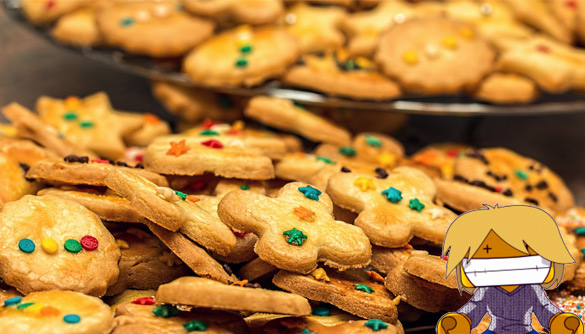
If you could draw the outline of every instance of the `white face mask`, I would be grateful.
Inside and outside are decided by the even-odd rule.
[[[533,284],[542,284],[550,271],[551,262],[538,255],[530,256],[505,258],[472,259],[468,261],[465,257],[462,262],[463,269],[470,282],[476,287],[508,285]]]

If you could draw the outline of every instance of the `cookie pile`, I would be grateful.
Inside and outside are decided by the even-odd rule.
[[[373,0],[293,1],[271,0],[167,0],[161,1],[137,0],[23,0],[22,7],[25,16],[32,24],[49,26],[54,37],[59,42],[79,47],[114,47],[129,53],[167,61],[171,58],[178,60],[182,69],[195,84],[225,87],[255,86],[276,78],[287,86],[355,99],[376,100],[391,100],[406,95],[432,95],[464,93],[482,101],[505,104],[530,103],[539,97],[540,92],[557,94],[572,90],[581,91],[585,86],[585,52],[574,44],[585,41],[585,2],[581,0],[526,0],[451,0],[439,1]]]
[[[541,163],[503,148],[478,149],[454,144],[435,144],[407,157],[400,142],[381,133],[353,133],[286,100],[260,96],[247,101],[243,111],[246,117],[230,124],[207,120],[178,133],[171,133],[168,124],[155,116],[117,111],[103,92],[83,98],[38,98],[35,113],[13,102],[1,111],[12,123],[3,125],[0,134],[0,333],[261,333],[265,334],[358,333],[402,333],[424,314],[457,310],[470,296],[459,292],[454,275],[445,280],[445,259],[440,256],[444,234],[459,212],[479,208],[484,204],[530,204],[540,206],[556,216],[568,248],[577,262],[566,267],[563,289],[585,290],[582,256],[585,209],[575,207],[572,195],[560,177]],[[307,153],[300,137],[317,144],[315,149]],[[287,132],[271,131],[254,126],[254,121]],[[582,299],[576,297],[564,302],[582,308]],[[169,106],[182,104],[166,99]]]

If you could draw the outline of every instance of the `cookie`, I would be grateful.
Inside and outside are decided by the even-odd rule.
[[[441,177],[445,179],[453,179],[454,167],[456,160],[459,155],[464,154],[467,150],[471,149],[470,147],[462,144],[454,143],[438,143],[427,146],[413,154],[411,158],[414,163],[422,165],[426,167],[438,169]]]
[[[190,0],[184,0],[183,4],[186,10],[194,14],[211,18],[229,21],[233,22],[257,25],[263,24],[274,23],[284,12],[282,0],[214,0],[210,1]]]
[[[225,256],[236,245],[236,238],[227,226],[214,216],[197,205],[192,198],[181,192],[176,192],[169,188],[159,187],[134,173],[116,170],[109,174],[105,180],[107,186],[120,195],[128,199],[135,208],[147,219],[160,226],[172,231],[179,230],[191,239],[212,251]]]
[[[345,38],[342,32],[337,29],[338,24],[348,15],[344,9],[336,7],[320,7],[312,6],[300,2],[288,9],[284,16],[284,21],[287,31],[291,33],[299,42],[300,50],[302,54],[336,49],[342,46],[345,42]]]
[[[53,152],[60,157],[64,157],[70,155],[76,155],[87,156],[93,158],[97,157],[95,153],[78,145],[74,140],[69,140],[54,127],[44,122],[36,115],[29,110],[16,103],[12,103],[2,109],[2,113],[10,120],[17,131],[18,136],[32,140],[40,144],[48,150]]]
[[[97,8],[85,7],[66,14],[59,19],[51,32],[52,36],[59,42],[65,44],[80,47],[94,47],[99,46],[102,42],[102,38],[97,26],[96,19]]]
[[[461,211],[482,208],[483,204],[493,205],[497,203],[502,206],[504,205],[525,203],[544,207],[557,211],[566,210],[574,206],[573,196],[561,178],[548,168],[535,160],[520,155],[504,148],[489,148],[491,149],[472,150],[457,159],[454,169],[454,181],[437,180],[438,199],[450,206]]]
[[[84,4],[85,0],[68,0],[64,1],[54,0],[24,0],[22,3],[22,9],[25,16],[31,23],[38,25],[46,25],[56,20],[61,16],[74,10],[80,7]]]
[[[507,4],[513,12],[516,18],[534,27],[543,31],[558,40],[564,43],[572,43],[573,39],[573,34],[566,26],[557,19],[549,7],[546,1],[537,0],[519,1],[515,1],[507,2]]]
[[[571,230],[575,231],[582,227],[585,227],[585,208],[578,206],[565,211],[554,215],[554,218],[558,225],[567,229],[567,230]]]
[[[437,245],[441,245],[449,225],[457,217],[454,213],[440,206],[435,205],[433,201],[437,192],[434,182],[424,173],[416,169],[408,167],[397,167],[388,173],[387,177],[382,179],[356,173],[339,173],[331,178],[327,188],[327,192],[335,203],[341,207],[359,213],[354,225],[362,228],[373,244],[386,247],[398,247],[405,246],[415,236]]]
[[[210,38],[190,53],[184,60],[183,69],[195,83],[216,86],[253,86],[261,83],[268,79],[279,75],[284,72],[287,67],[295,62],[300,52],[295,38],[282,28],[268,26],[254,29],[243,26],[232,30],[228,30]]]
[[[135,3],[129,2],[116,4],[100,11],[97,16],[98,27],[106,43],[112,46],[119,47],[131,53],[145,55],[153,57],[174,57],[183,55],[212,35],[214,28],[214,22],[196,17],[184,12],[178,1],[168,1],[163,3],[149,2],[141,2]],[[190,33],[179,33],[182,31],[190,31]]]
[[[404,264],[412,252],[413,248],[409,243],[406,247],[396,248],[387,248],[376,246],[372,246],[372,253],[371,266],[377,269],[382,274],[386,275],[395,268]]]
[[[261,96],[257,96],[250,100],[244,112],[246,116],[254,119],[262,123],[283,130],[299,134],[308,139],[319,142],[325,142],[340,145],[348,145],[351,139],[350,133],[346,130],[337,126],[330,122],[304,109],[295,105],[292,101],[285,99]]]
[[[407,303],[417,308],[428,312],[451,311],[455,311],[460,307],[466,303],[470,296],[466,294],[461,295],[458,290],[455,279],[445,280],[445,271],[446,261],[438,257],[429,255],[424,251],[414,251],[403,265],[399,265],[389,272],[385,280],[385,286],[394,294],[398,296]]]
[[[148,301],[153,300],[157,290],[138,290],[128,289],[116,295],[107,297],[103,297],[104,302],[105,302],[110,306],[113,311],[115,311],[119,305],[130,302],[135,301],[138,299],[137,303],[141,302],[150,302]]]
[[[255,258],[240,268],[238,274],[241,279],[250,281],[251,282],[262,280],[268,277],[272,277],[279,269],[272,265],[264,261],[259,258]]]
[[[74,97],[69,97],[63,100],[42,96],[37,100],[36,108],[41,119],[55,128],[71,141],[84,148],[94,151],[101,156],[110,159],[117,159],[122,157],[126,147],[122,140],[123,134],[131,132],[141,127],[142,123],[141,119],[132,120],[121,116],[114,111],[106,93],[100,92],[81,99]]]
[[[131,228],[123,232],[112,233],[120,249],[121,257],[118,265],[120,270],[117,282],[108,288],[106,295],[110,296],[118,294],[127,289],[156,289],[162,284],[167,283],[179,277],[189,275],[190,271],[189,268],[155,237],[151,234],[136,228]]]
[[[177,115],[184,121],[193,123],[199,121],[204,118],[208,118],[220,121],[233,121],[239,118],[240,113],[234,102],[229,96],[221,95],[206,90],[183,86],[160,81],[152,81],[152,90],[153,94],[165,108],[169,112]]]
[[[237,230],[256,234],[259,239],[255,246],[255,251],[261,259],[281,269],[302,273],[308,273],[315,269],[319,261],[329,266],[344,270],[351,268],[363,267],[369,263],[371,254],[371,247],[368,239],[360,228],[335,220],[332,214],[333,205],[329,197],[320,190],[309,185],[298,182],[287,183],[273,199],[261,195],[241,190],[228,193],[219,204],[218,214],[222,221]]]
[[[379,279],[371,280],[365,270],[349,270],[342,272],[334,270],[319,268],[310,274],[304,275],[281,271],[274,276],[273,283],[283,289],[317,301],[326,302],[352,314],[368,319],[375,318],[393,324],[397,322],[398,314],[394,297],[384,288],[383,279],[378,273],[372,273]]]
[[[291,68],[282,78],[283,82],[293,86],[307,88],[335,96],[339,96],[362,100],[387,100],[395,98],[401,95],[400,87],[395,82],[380,74],[373,63],[369,59],[362,57],[351,57],[345,49],[339,49],[334,52],[330,51],[323,54],[310,54],[302,57],[300,63]]]
[[[445,94],[454,93],[466,88],[475,86],[486,75],[492,70],[495,54],[488,43],[474,33],[468,25],[444,18],[412,19],[400,25],[395,26],[380,37],[379,47],[375,56],[376,61],[380,66],[383,73],[397,80],[406,91],[428,94]]]
[[[273,320],[266,324],[261,334],[294,334],[305,331],[312,333],[320,333],[324,334],[329,333],[350,334],[369,334],[373,332],[381,334],[403,334],[404,330],[401,323],[398,320],[395,325],[387,323],[379,319],[361,320],[349,317],[350,321],[345,319],[349,318],[343,314],[339,315],[335,315],[325,316],[317,315],[301,318],[286,318]]]
[[[118,263],[120,252],[113,238],[96,215],[78,203],[52,196],[39,197],[28,195],[19,200],[5,204],[0,216],[0,275],[6,283],[26,294],[34,291],[55,289],[72,290],[91,295],[102,296],[106,291],[107,287],[115,282],[118,276]]]
[[[66,187],[62,188],[47,188],[40,190],[36,195],[43,196],[49,195],[77,202],[97,214],[102,220],[115,222],[134,223],[138,223],[142,222],[142,216],[133,208],[128,200],[119,196],[106,193],[94,188],[89,188]]]
[[[141,120],[142,124],[141,127],[134,131],[127,134],[123,135],[123,140],[126,145],[131,146],[139,146],[143,147],[149,144],[157,137],[167,135],[171,132],[169,124],[153,114],[149,113],[144,114],[120,113],[119,111],[118,115],[123,115],[128,119],[133,121],[136,119]]]
[[[534,82],[529,79],[513,74],[494,73],[484,79],[472,94],[475,98],[484,101],[499,104],[526,104],[534,101],[539,95],[539,91]]]
[[[196,137],[186,136],[159,137],[147,147],[144,157],[144,164],[147,169],[164,174],[179,175],[199,175],[209,172],[221,177],[255,180],[266,180],[274,177],[274,168],[270,158],[261,154],[260,150],[248,146],[237,136],[217,136],[216,132],[212,130],[211,135],[201,135]],[[286,149],[283,142],[281,142],[282,154]],[[193,160],[199,163],[193,164]]]
[[[109,333],[114,327],[113,313],[108,306],[99,299],[76,292],[51,290],[51,291],[34,292],[24,297],[18,297],[4,301],[4,306],[0,308],[0,331],[6,334],[27,333],[50,334],[54,333],[71,334],[96,334]]]
[[[117,307],[115,320],[117,325],[112,334],[133,334],[166,333],[186,334],[195,331],[200,331],[211,334],[247,334],[248,330],[245,323],[242,318],[234,314],[225,312],[198,310],[194,309],[189,311],[180,311],[171,306],[172,310],[176,310],[176,314],[172,313],[165,316],[160,316],[156,314],[162,314],[158,310],[163,310],[165,306],[161,306],[152,304],[150,299],[145,299],[142,305],[140,299],[133,302],[127,302],[122,304]]]
[[[156,295],[156,301],[160,303],[183,304],[196,307],[207,308],[212,308],[217,310],[236,311],[264,312],[297,315],[309,315],[311,311],[308,301],[304,298],[300,296],[279,291],[275,291],[258,288],[249,288],[233,285],[226,285],[218,282],[203,278],[186,276],[178,279],[170,283],[160,286]]]

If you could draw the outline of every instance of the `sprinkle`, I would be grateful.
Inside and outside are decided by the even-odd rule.
[[[115,241],[117,246],[121,249],[129,249],[130,247],[128,243],[124,240],[120,239],[116,239]]]
[[[302,232],[302,231],[297,229],[293,227],[293,228],[294,229],[283,232],[283,236],[284,235],[288,237],[287,242],[290,244],[296,243],[299,247],[300,246],[302,245],[304,240],[308,238],[309,237]]]
[[[183,200],[186,200],[187,196],[188,195],[180,191],[176,190],[174,190],[175,194],[180,198]]]
[[[367,58],[363,57],[360,56],[355,59],[355,63],[358,68],[363,69],[370,69],[374,68],[374,64],[369,60]]]
[[[317,333],[311,332],[307,329],[306,328],[302,331],[295,334],[315,334]]]
[[[68,314],[63,317],[64,322],[71,324],[75,324],[80,322],[81,321],[81,317],[79,315],[75,314]]]
[[[354,284],[356,290],[362,291],[367,293],[370,294],[376,291],[373,290],[373,289],[366,285],[362,284]]]
[[[393,154],[386,152],[384,152],[377,156],[377,158],[378,162],[383,166],[387,167],[388,166],[393,166],[396,162],[396,156]]]
[[[102,159],[96,158],[92,159],[91,158],[90,162],[93,163],[110,164],[110,162],[111,161]]]
[[[35,304],[34,302],[29,302],[27,303],[19,304],[17,307],[17,309],[25,309]]]
[[[250,186],[245,184],[244,184],[240,186],[240,189],[243,190],[249,190],[250,188]]]
[[[69,239],[65,242],[64,247],[66,251],[73,253],[77,253],[81,251],[82,247],[80,243],[76,240],[72,239]]]
[[[577,9],[579,7],[579,3],[575,0],[566,0],[565,3],[566,7],[570,8],[571,9]]]
[[[445,37],[442,42],[443,46],[449,49],[453,49],[457,48],[458,44],[457,40],[453,37]]]
[[[423,208],[424,210],[425,205],[416,198],[415,199],[411,199],[409,202],[409,208],[416,211],[421,212]]]
[[[55,254],[58,250],[58,244],[54,239],[50,238],[44,238],[41,243],[41,247],[43,250],[44,251],[49,254]]]
[[[94,123],[91,121],[81,121],[79,125],[80,125],[81,128],[90,128],[94,126]]]
[[[235,285],[242,287],[243,287],[250,282],[248,281],[250,280],[242,280],[238,281],[232,282],[228,285],[237,286]]]
[[[579,227],[572,230],[578,235],[585,235],[585,227]]]
[[[235,236],[239,238],[244,238],[248,233],[249,232],[245,232],[237,231],[230,227],[230,229]]]
[[[40,314],[40,311],[46,306],[43,304],[39,303],[26,307],[25,312],[30,313],[36,314]]]
[[[4,301],[4,307],[15,305],[19,304],[22,300],[22,298],[21,296],[17,296],[8,299]]]
[[[78,116],[75,112],[68,112],[63,115],[63,119],[66,121],[72,121],[77,120]]]
[[[94,237],[89,235],[87,235],[81,238],[81,245],[85,250],[90,251],[96,250],[99,244],[98,240]]]
[[[319,194],[320,196],[322,192],[319,190],[309,185],[308,185],[304,187],[299,187],[298,190],[302,193],[303,193],[305,197],[313,200],[318,201],[319,199]]]
[[[346,173],[350,173],[351,171],[350,169],[344,166],[341,168],[341,172]]]
[[[141,297],[143,298],[139,298],[133,301],[132,300],[132,304],[145,305],[153,305],[155,304],[155,300],[154,297]]]
[[[379,167],[375,169],[376,174],[379,179],[386,179],[389,175],[387,171],[384,169]]]
[[[404,61],[405,62],[410,65],[414,65],[418,63],[419,61],[419,59],[418,54],[414,51],[407,51],[403,53],[402,57]]]
[[[221,123],[213,122],[215,121],[209,119],[205,119],[202,124],[202,125],[205,129],[209,129],[215,125],[219,124]]]
[[[378,138],[374,136],[368,135],[366,135],[365,138],[366,144],[372,147],[381,147],[382,145],[382,141]]]
[[[339,153],[346,156],[355,156],[356,154],[356,150],[352,147],[348,146],[344,146],[340,148],[339,149]]]
[[[76,110],[80,108],[81,108],[81,102],[78,97],[72,96],[70,96],[65,99],[64,104],[65,108],[69,110]]]
[[[330,309],[324,306],[316,306],[312,311],[312,315],[319,316],[329,316],[330,314]]]
[[[301,206],[299,207],[294,208],[294,212],[296,216],[297,216],[303,220],[311,222],[315,222],[315,212],[304,207]]]
[[[392,298],[392,301],[395,306],[399,305],[400,301],[401,301],[401,297],[400,296],[396,296],[393,300]]]
[[[200,201],[200,199],[196,197],[191,195],[187,195],[186,198],[187,201],[195,203]]]
[[[241,68],[247,67],[248,63],[248,60],[243,58],[240,58],[236,60],[235,65],[236,67]]]
[[[149,113],[146,113],[144,117],[145,123],[155,125],[153,124],[157,124],[160,122],[160,118],[153,114]]]
[[[317,156],[316,159],[316,161],[322,161],[326,163],[327,164],[335,165],[336,163],[336,162],[327,157],[321,156]]]
[[[29,239],[25,238],[23,239],[21,239],[18,244],[19,248],[22,252],[28,253],[32,253],[35,249],[35,245],[33,241]]]
[[[475,37],[475,33],[471,29],[467,28],[462,28],[459,32],[460,36],[464,38],[464,39],[471,40]]]
[[[131,18],[124,18],[120,21],[120,25],[126,27],[132,26],[134,24],[134,20]]]
[[[583,248],[579,250],[581,251],[581,252],[584,256],[585,259],[585,248]]]
[[[56,1],[54,0],[48,0],[46,3],[46,9],[49,10],[50,10],[55,7],[56,3]]]
[[[203,131],[198,135],[203,136],[215,136],[219,135],[219,133],[213,130],[208,129]]]
[[[389,327],[384,321],[377,319],[369,319],[365,324],[365,326],[370,328],[375,331],[377,331],[385,329]]]
[[[358,187],[362,192],[364,192],[370,190],[375,190],[376,188],[373,182],[372,178],[366,177],[358,177],[354,182],[354,186]]]
[[[240,52],[243,53],[249,53],[253,51],[253,47],[249,44],[245,44],[247,45],[243,45],[240,49]]]
[[[536,46],[536,50],[543,53],[549,53],[551,52],[551,48],[548,46],[543,44],[539,44]]]
[[[374,271],[366,271],[371,281],[377,283],[384,283],[384,278],[378,273]]]
[[[203,331],[207,330],[208,326],[209,326],[208,323],[200,320],[192,320],[190,321],[182,324],[185,329],[190,332],[191,331]]]
[[[185,139],[182,140],[178,142],[170,142],[170,144],[171,148],[166,152],[166,155],[173,155],[177,157],[181,156],[182,155],[190,150],[190,147],[186,146],[185,143]]]
[[[401,201],[402,199],[402,192],[399,190],[393,187],[391,187],[387,189],[383,191],[382,190],[382,194],[386,196],[387,200],[388,200],[393,203],[397,203]]]
[[[179,310],[174,306],[170,305],[160,305],[152,311],[154,315],[165,318],[178,315],[179,314]]]
[[[40,315],[44,317],[57,316],[60,314],[59,310],[54,307],[50,306],[44,306],[40,311]]]
[[[201,145],[206,146],[212,148],[220,149],[223,148],[223,144],[219,141],[214,139],[213,139],[202,142],[201,141]]]
[[[514,172],[517,177],[522,180],[526,180],[528,179],[528,175],[525,171],[520,169],[516,169],[515,172]]]
[[[426,211],[431,214],[431,219],[434,220],[441,218],[444,216],[445,212],[438,207],[435,207]]]
[[[317,280],[321,281],[330,282],[330,278],[328,276],[326,272],[323,268],[318,268],[311,272],[311,276],[312,276]]]

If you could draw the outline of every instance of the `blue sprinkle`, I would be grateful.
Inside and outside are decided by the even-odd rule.
[[[22,301],[22,297],[21,296],[17,296],[8,299],[4,301],[4,305],[5,307],[18,304]]]
[[[79,315],[75,314],[68,314],[63,317],[63,319],[66,323],[73,324],[79,323],[81,319]]]
[[[23,252],[28,253],[32,253],[35,249],[35,245],[33,241],[29,239],[25,238],[20,240],[18,245],[20,250]]]

